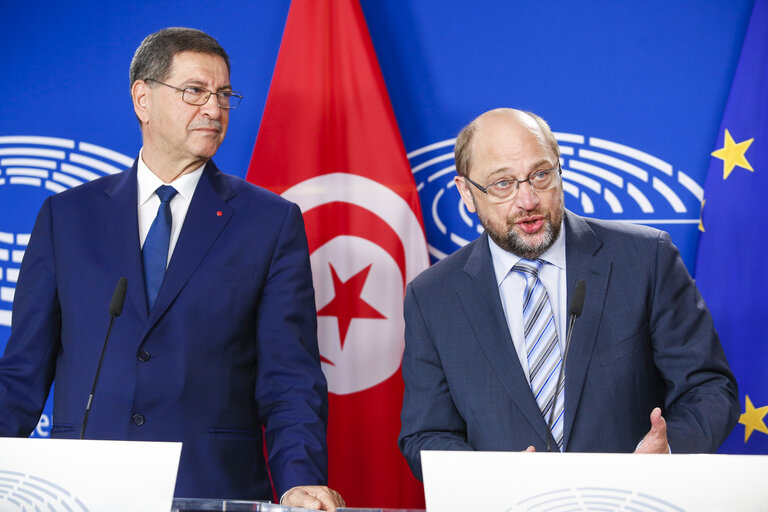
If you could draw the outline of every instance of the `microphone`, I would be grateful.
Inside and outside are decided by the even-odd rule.
[[[106,336],[92,387],[87,404],[80,432],[80,440],[84,439],[85,432],[91,407],[98,381],[106,351],[109,338],[115,320],[122,312],[127,290],[127,279],[123,277],[119,279],[113,294],[109,307],[110,320]]]
[[[568,310],[569,320],[566,338],[565,349],[562,360],[555,391],[554,400],[552,408],[554,413],[555,406],[559,395],[558,391],[564,377],[564,370],[574,325],[576,320],[580,315],[582,311],[584,303],[586,290],[586,285],[584,280],[580,280],[576,283]],[[551,453],[552,449],[550,441],[552,428],[555,414],[551,414],[547,425],[550,433],[547,439],[547,451]]]

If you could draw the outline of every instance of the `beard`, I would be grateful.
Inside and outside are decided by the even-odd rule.
[[[536,209],[517,216],[507,218],[505,231],[501,231],[494,228],[484,215],[479,215],[481,211],[477,210],[480,221],[490,237],[498,246],[506,251],[530,260],[538,258],[556,241],[560,234],[564,212],[564,206],[562,201],[554,212]],[[533,215],[540,215],[544,217],[544,224],[540,232],[532,235],[517,232],[516,220]]]

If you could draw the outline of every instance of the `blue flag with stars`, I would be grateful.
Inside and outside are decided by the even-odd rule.
[[[739,386],[741,413],[738,424],[720,450],[724,453],[745,453],[768,454],[768,426],[766,422],[768,411],[768,0],[756,0],[747,32],[705,184],[696,270],[696,282],[709,307],[728,359]]]

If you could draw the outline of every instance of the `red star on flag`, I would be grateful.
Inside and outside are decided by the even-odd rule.
[[[352,319],[357,318],[384,319],[386,318],[361,297],[361,293],[372,265],[370,264],[362,270],[345,281],[341,280],[333,266],[329,264],[333,281],[334,297],[331,301],[318,311],[317,316],[336,316],[338,321],[340,340],[342,348]]]

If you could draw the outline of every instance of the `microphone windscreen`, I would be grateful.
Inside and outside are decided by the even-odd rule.
[[[109,315],[116,317],[120,315],[122,311],[127,291],[127,279],[124,277],[119,279],[112,297],[109,308]]]
[[[580,280],[576,283],[569,310],[568,314],[575,317],[579,317],[582,311],[585,299],[586,285],[584,280]]]

